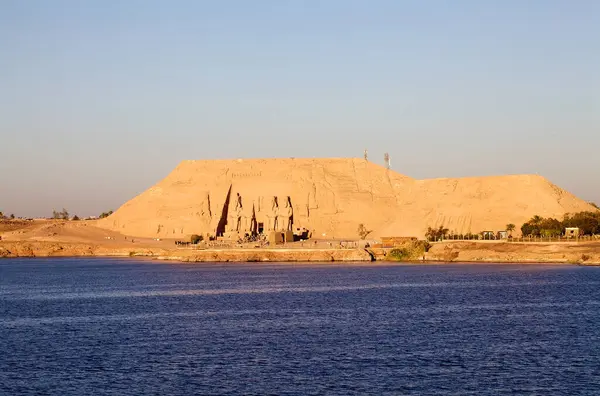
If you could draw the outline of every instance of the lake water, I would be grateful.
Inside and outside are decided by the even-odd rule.
[[[261,265],[180,264],[145,261],[100,259],[0,259],[0,394],[118,395],[267,394],[303,395],[316,394],[501,395],[505,394],[558,395],[600,395],[600,268],[553,265],[429,265],[425,266]]]

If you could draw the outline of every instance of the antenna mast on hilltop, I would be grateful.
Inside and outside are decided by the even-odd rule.
[[[366,148],[364,151],[364,160],[367,161],[368,161],[368,151]]]
[[[387,169],[390,169],[391,166],[390,161],[390,157],[388,152],[384,153],[384,161]]]

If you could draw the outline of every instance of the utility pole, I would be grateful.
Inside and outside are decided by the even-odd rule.
[[[384,153],[384,161],[386,165],[387,169],[390,169],[391,165],[390,162],[390,158],[389,153],[385,152],[387,153]]]
[[[364,151],[364,160],[367,161],[368,161],[368,151],[366,148]]]

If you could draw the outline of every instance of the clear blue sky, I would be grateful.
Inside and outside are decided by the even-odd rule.
[[[600,201],[600,1],[590,0],[406,1],[398,0],[260,1],[44,1],[0,0],[0,211],[26,216],[49,215],[54,207],[87,216],[115,208],[164,177],[180,160],[249,157],[300,157],[359,156],[368,147],[371,159],[382,164],[384,151],[389,151],[395,171],[417,178],[450,177],[536,172],[587,200]]]

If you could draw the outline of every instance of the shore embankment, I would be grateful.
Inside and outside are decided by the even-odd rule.
[[[396,248],[395,256],[391,248],[359,248],[359,242],[344,243],[316,240],[309,243],[298,242],[270,247],[238,246],[221,247],[204,245],[182,247],[175,244],[175,240],[143,238],[135,238],[97,228],[92,222],[39,221],[34,222],[6,221],[0,224],[0,257],[146,257],[161,260],[188,262],[367,262],[374,260],[384,262],[388,261],[422,263],[462,262],[481,263],[564,263],[586,265],[600,265],[600,241],[546,242],[460,241],[447,241],[428,244],[421,241],[412,242],[407,245]]]
[[[369,252],[364,249],[328,249],[298,248],[289,249],[281,248],[258,248],[246,249],[242,248],[220,249],[170,249],[135,246],[112,247],[82,243],[69,243],[33,241],[29,242],[0,242],[0,257],[78,257],[82,256],[95,257],[149,257],[161,260],[166,260],[186,262],[287,262],[374,261]]]
[[[186,262],[349,262],[396,261],[390,255],[391,249],[333,248],[329,249],[317,248],[238,248],[202,249],[170,248],[146,246],[110,245],[70,242],[26,241],[0,241],[0,258],[23,257],[146,257],[160,260]],[[600,265],[600,243],[525,243],[442,242],[432,244],[429,250],[420,257],[405,261],[427,263],[453,262],[470,263],[561,263],[587,265]]]
[[[524,243],[480,241],[476,242],[470,241],[464,241],[454,242],[448,241],[433,244],[425,256],[425,261],[443,261],[513,263],[564,263],[588,265],[600,265],[600,242],[574,242]]]

